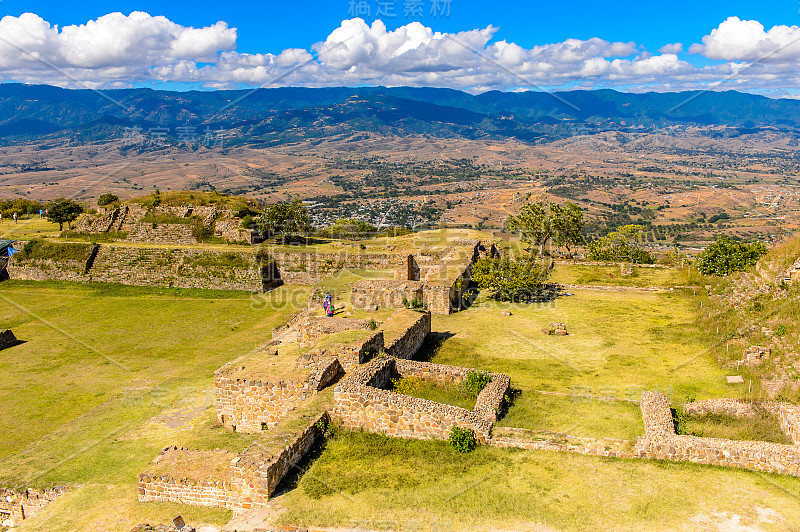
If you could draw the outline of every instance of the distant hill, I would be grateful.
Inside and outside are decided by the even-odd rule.
[[[800,135],[800,100],[776,99],[736,92],[623,93],[611,90],[513,93],[495,91],[474,95],[451,89],[396,87],[283,88],[250,90],[173,92],[148,89],[125,89],[101,91],[64,89],[43,85],[0,84],[0,141],[6,144],[40,138],[66,138],[76,141],[106,141],[121,137],[127,128],[167,128],[173,138],[178,127],[237,130],[236,143],[269,145],[292,142],[298,139],[358,131],[473,138],[517,138],[523,141],[551,140],[595,131],[645,129],[676,125],[717,126],[733,127],[732,135],[773,128]]]

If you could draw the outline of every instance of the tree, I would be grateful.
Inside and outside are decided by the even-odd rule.
[[[105,193],[98,198],[97,202],[98,206],[106,206],[114,203],[119,201],[119,197],[111,193]]]
[[[630,262],[636,264],[651,264],[653,260],[649,253],[643,250],[640,245],[643,234],[641,225],[630,224],[621,227],[598,240],[587,245],[587,256],[591,260],[614,262]]]
[[[522,241],[539,247],[539,256],[543,258],[547,244],[551,240],[559,247],[565,247],[569,254],[573,246],[584,242],[582,233],[584,225],[582,212],[578,206],[569,202],[562,205],[541,200],[533,203],[529,202],[521,209],[519,215],[508,217],[508,226],[511,231],[519,232]]]
[[[767,248],[765,244],[759,241],[752,243],[736,242],[725,236],[718,236],[698,257],[695,264],[696,268],[704,275],[716,275],[725,276],[735,271],[741,271],[756,264],[760,257],[767,253]]]
[[[374,226],[361,220],[351,219],[339,219],[334,224],[319,231],[320,236],[331,238],[336,238],[351,239],[355,240],[367,237],[376,233],[379,230]]]
[[[506,255],[492,258],[481,258],[472,267],[472,278],[478,285],[481,290],[489,290],[491,298],[502,301],[513,301],[518,302],[529,301],[536,298],[549,274],[549,269],[528,254],[518,257],[514,257]]]
[[[553,241],[557,246],[566,248],[568,254],[571,255],[572,247],[584,243],[583,230],[584,227],[583,214],[579,207],[574,203],[568,202],[563,205],[559,205],[554,203],[550,204],[551,220],[551,224],[553,231]]]
[[[59,230],[63,230],[63,224],[66,223],[71,227],[71,223],[77,219],[80,214],[84,211],[83,207],[79,204],[71,200],[63,198],[60,198],[55,200],[47,206],[47,213],[46,217],[50,222],[59,224]]]
[[[255,224],[257,228],[265,237],[271,234],[283,234],[296,233],[308,229],[310,219],[308,211],[304,204],[299,199],[292,201],[287,201],[269,205],[265,209],[262,215],[255,220]]]

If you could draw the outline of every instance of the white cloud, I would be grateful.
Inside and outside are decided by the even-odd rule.
[[[678,54],[683,51],[683,47],[682,43],[673,43],[662,46],[658,51],[663,54]]]
[[[722,23],[708,35],[702,38],[702,45],[694,45],[689,49],[693,53],[701,53],[710,59],[741,60],[755,60],[771,62],[800,59],[800,27],[780,25],[772,27],[769,31],[765,31],[764,27],[760,22],[753,20],[741,20],[737,17],[731,17]]]
[[[759,22],[729,18],[688,49],[720,63],[700,67],[678,57],[683,50],[682,43],[666,44],[653,54],[634,42],[611,42],[598,38],[565,40],[526,48],[506,40],[493,41],[499,30],[493,26],[454,33],[441,33],[416,21],[390,31],[379,19],[371,24],[357,18],[343,21],[332,33],[307,49],[286,49],[279,53],[247,54],[236,51],[237,30],[222,22],[200,28],[185,27],[160,16],[135,11],[127,15],[112,13],[80,25],[58,27],[31,13],[0,18],[0,79],[67,86],[118,87],[149,81],[192,82],[215,88],[250,86],[326,86],[371,84],[450,87],[476,92],[489,89],[516,90],[543,87],[620,87],[626,90],[676,90],[712,87],[791,93],[800,86],[796,65],[800,55],[800,27],[776,26],[767,32]],[[773,52],[765,61],[753,61]]]

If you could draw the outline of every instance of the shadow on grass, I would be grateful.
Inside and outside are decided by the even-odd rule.
[[[418,352],[413,356],[413,360],[426,362],[430,362],[435,356],[439,350],[447,340],[455,336],[455,334],[450,332],[431,332],[426,337]]]

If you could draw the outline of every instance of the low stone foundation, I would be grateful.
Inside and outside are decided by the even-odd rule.
[[[655,392],[642,392],[641,409],[646,434],[638,438],[634,450],[634,457],[688,462],[786,474],[800,477],[800,447],[793,445],[786,445],[757,441],[739,441],[681,435],[676,435],[669,404],[665,395]]]
[[[19,492],[10,489],[0,488],[0,527],[15,527],[21,525],[24,520],[34,517],[37,513],[51,502],[62,495],[68,488],[60,486],[52,489],[44,490],[28,489],[23,492]]]
[[[251,355],[246,355],[224,365],[214,373],[215,389],[215,399],[218,421],[233,430],[246,433],[255,433],[275,426],[290,411],[298,406],[302,401],[315,392],[317,388],[313,388],[307,377],[300,380],[280,380],[276,382],[269,382],[253,377],[251,380],[231,377],[234,373],[244,368],[247,358]],[[265,380],[269,375],[264,375]]]
[[[415,375],[430,379],[458,382],[464,378],[469,369],[384,357],[358,368],[334,389],[334,404],[333,415],[346,428],[381,433],[391,436],[425,439],[447,439],[453,426],[472,429],[478,442],[487,442],[491,436],[493,422],[487,419],[487,410],[492,410],[495,415],[500,408],[509,383],[508,376],[492,373],[492,380],[497,383],[492,389],[482,391],[479,400],[483,403],[473,411],[400,394],[385,389],[393,377]],[[501,389],[500,403],[495,405],[487,404],[495,399]]]
[[[322,436],[329,421],[328,414],[323,412],[297,433],[289,434],[269,434],[258,439],[239,455],[226,451],[203,451],[172,447],[165,447],[153,461],[149,469],[137,477],[138,498],[140,502],[163,501],[200,506],[212,506],[232,509],[236,515],[261,507],[266,503],[284,477]]]
[[[137,477],[138,498],[140,502],[158,501],[165,502],[176,502],[189,505],[234,508],[237,497],[233,487],[231,462],[238,455],[227,451],[203,451],[174,447],[167,447],[153,461],[150,468]],[[209,475],[198,475],[190,465],[186,471],[179,472],[177,468],[174,473],[169,472],[155,473],[165,468],[163,462],[192,463],[192,466],[224,464],[224,470],[216,469]],[[181,468],[181,465],[172,467]]]
[[[684,412],[690,415],[717,414],[744,417],[756,415],[756,411],[753,404],[731,399],[711,399],[684,404]],[[787,403],[772,401],[766,401],[759,404],[759,406],[777,417],[782,430],[796,445],[800,444],[800,406]]]

